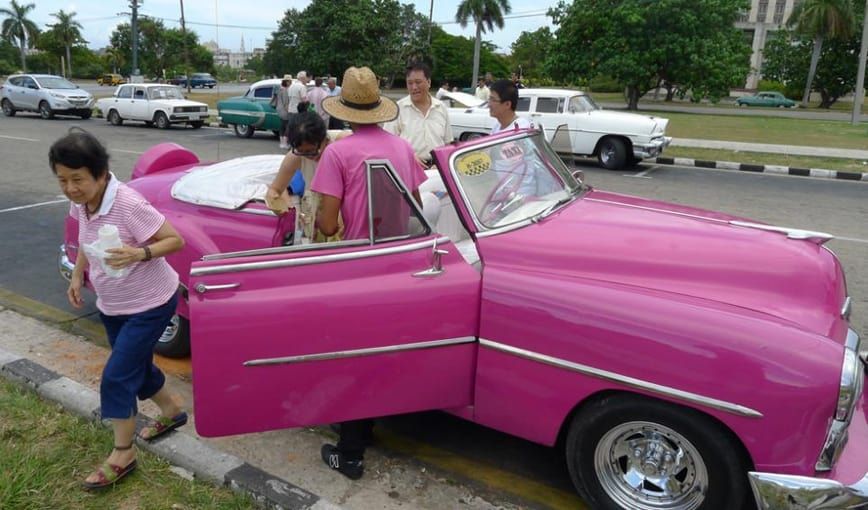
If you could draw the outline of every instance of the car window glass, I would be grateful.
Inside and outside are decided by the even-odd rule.
[[[20,77],[13,77],[8,79],[8,81],[11,85],[18,86],[22,86],[22,78]]]
[[[151,87],[148,91],[150,99],[184,99],[183,95],[180,89],[175,86],[161,86],[157,87]]]
[[[132,97],[132,93],[133,87],[120,87],[118,91],[117,97],[120,98],[124,98],[128,99]]]
[[[559,113],[559,105],[563,103],[559,98],[543,97],[538,97],[537,102],[536,111],[539,113]]]
[[[530,103],[530,98],[526,97],[519,97],[517,105],[516,111],[523,112],[529,111]]]
[[[78,87],[66,79],[56,76],[46,76],[39,78],[39,82],[42,87],[48,89],[63,89],[68,90],[75,89]]]
[[[429,228],[416,207],[413,206],[413,198],[399,182],[388,165],[378,163],[369,166],[369,195],[370,217],[373,227],[373,242],[379,242],[395,239],[403,239],[426,235],[431,232]]]
[[[254,89],[254,97],[259,98],[263,98],[270,99],[273,94],[273,86],[262,86]]]
[[[144,99],[145,97],[145,91],[142,87],[137,87],[135,90],[134,94],[134,98],[137,99]]]
[[[22,86],[27,87],[33,87],[35,88],[37,86],[36,81],[29,77],[22,77]]]

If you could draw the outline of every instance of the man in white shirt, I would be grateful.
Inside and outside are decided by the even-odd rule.
[[[444,103],[430,95],[431,78],[431,69],[427,64],[420,62],[409,65],[406,72],[406,81],[409,95],[397,102],[399,109],[399,114],[397,119],[383,126],[386,130],[401,137],[410,142],[418,161],[423,168],[429,168],[433,162],[431,158],[431,151],[436,147],[447,144],[453,140],[452,129],[447,107]]]
[[[334,77],[328,77],[326,84],[326,92],[328,97],[336,96],[340,96],[341,92],[341,87],[337,85],[336,78]],[[341,120],[331,116],[329,117],[327,125],[329,130],[341,129],[345,129],[344,122]]]
[[[297,74],[297,80],[292,83],[288,89],[289,100],[288,109],[290,116],[298,113],[298,105],[303,102],[307,101],[306,89],[306,85],[309,80],[305,71],[299,71]]]
[[[488,103],[490,116],[494,118],[491,129],[491,134],[495,134],[510,129],[519,129],[533,127],[527,118],[518,117],[516,111],[519,95],[518,91],[512,81],[508,80],[498,80],[493,83],[490,88],[490,95]]]
[[[490,96],[490,91],[484,79],[480,78],[478,81],[478,84],[475,90],[475,97],[479,99],[484,101],[488,101]]]

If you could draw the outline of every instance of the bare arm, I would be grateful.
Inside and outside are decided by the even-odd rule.
[[[302,162],[301,157],[288,152],[282,161],[278,172],[274,179],[267,189],[265,198],[267,206],[276,214],[281,215],[288,211],[288,203],[281,199],[286,191],[295,174],[300,167]]]
[[[322,194],[320,201],[320,205],[317,217],[317,226],[322,233],[327,236],[332,236],[337,232],[339,227],[338,222],[338,216],[340,211],[341,199],[327,194]]]
[[[79,247],[73,271],[70,279],[70,283],[67,292],[68,299],[71,305],[76,308],[81,308],[84,303],[81,294],[81,290],[84,280],[84,271],[88,264],[88,261],[85,255],[83,247]]]
[[[142,248],[127,246],[106,250],[112,255],[106,259],[110,267],[116,269],[120,269],[128,266],[136,262],[143,261],[148,258],[153,259],[166,256],[182,249],[184,245],[184,240],[167,220],[164,222],[159,229],[146,244],[147,250],[143,246]],[[150,257],[148,257],[148,251],[150,251]]]

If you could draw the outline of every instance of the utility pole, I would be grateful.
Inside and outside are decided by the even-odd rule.
[[[433,22],[433,6],[434,0],[430,0],[429,11],[429,15],[428,38],[428,51],[430,55],[431,47],[432,28]]]
[[[852,124],[855,125],[859,124],[862,105],[865,93],[864,81],[866,70],[866,59],[868,59],[868,0],[866,0],[866,5],[864,17],[863,27],[857,77],[857,83],[855,92],[852,116]]]
[[[184,74],[186,77],[186,87],[188,94],[191,92],[191,78],[189,72],[189,57],[185,25],[184,4],[183,0],[180,0],[181,16],[181,26],[184,56]]]
[[[144,0],[130,0],[131,15],[132,59],[131,82],[135,81],[134,80],[133,76],[139,76],[140,74],[138,66],[138,40],[137,21],[138,15],[137,10],[140,2]]]

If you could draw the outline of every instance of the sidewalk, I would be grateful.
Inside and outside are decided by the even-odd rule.
[[[196,434],[190,378],[183,364],[158,358],[157,362],[166,373],[168,387],[182,398],[191,418],[188,425],[152,443],[139,442],[139,446],[194,474],[197,478],[248,493],[268,507],[298,510],[380,509],[393,510],[412,508],[437,510],[458,507],[474,510],[515,509],[519,507],[503,502],[494,504],[478,494],[484,490],[456,482],[447,475],[426,468],[411,460],[389,457],[375,446],[366,453],[366,471],[362,480],[354,482],[327,468],[320,459],[320,444],[336,440],[335,435],[325,428],[295,429],[220,438],[202,438]],[[45,398],[58,402],[68,411],[92,420],[98,416],[99,404],[98,388],[101,371],[108,354],[107,350],[83,339],[0,305],[0,375],[33,388]],[[159,411],[150,401],[140,405],[142,414],[153,417]]]
[[[864,150],[788,145],[766,144],[699,139],[673,138],[671,146],[711,149],[717,149],[752,152],[819,157],[830,157],[868,161],[868,150]]]

